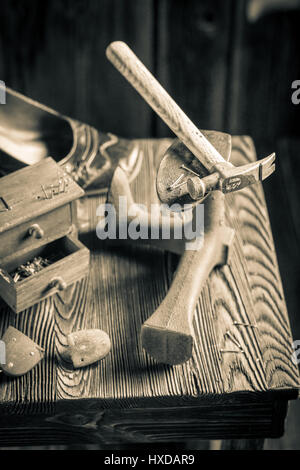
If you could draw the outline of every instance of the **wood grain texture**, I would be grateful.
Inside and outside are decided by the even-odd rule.
[[[282,287],[272,233],[268,218],[268,214],[263,191],[261,185],[255,185],[237,193],[234,199],[234,207],[240,226],[240,235],[243,242],[242,250],[247,266],[247,275],[253,303],[253,314],[261,335],[260,344],[262,359],[264,365],[267,384],[270,389],[284,388],[288,383],[298,383],[296,377],[298,370],[291,362],[291,355],[293,350],[291,346],[290,326]],[[236,158],[240,158],[241,163],[249,161],[249,155],[254,153],[253,141],[249,138],[243,138],[235,150],[233,147],[232,160],[234,164]],[[231,194],[228,200],[231,208],[233,198]]]
[[[291,359],[291,335],[262,186],[256,185],[227,196],[227,219],[238,232],[229,265],[214,271],[203,288],[194,319],[196,342],[192,358],[187,364],[171,367],[155,363],[141,348],[140,331],[142,323],[155,311],[167,292],[175,263],[173,257],[150,247],[118,246],[107,241],[103,242],[95,236],[96,210],[103,198],[91,198],[80,201],[79,216],[91,225],[80,238],[91,251],[91,268],[89,278],[78,282],[64,292],[15,317],[4,306],[1,310],[1,330],[10,322],[46,349],[46,359],[27,375],[17,380],[1,378],[1,419],[0,436],[3,443],[23,443],[104,442],[108,443],[167,442],[199,438],[262,438],[282,435],[287,400],[296,397],[299,384],[299,374]],[[84,369],[72,370],[63,359],[63,351],[68,333],[85,328],[99,328],[111,335],[112,351],[104,361]],[[155,178],[158,162],[169,144],[169,140],[140,140],[139,145],[144,158],[140,174],[131,186],[135,201],[149,204],[156,200]],[[256,157],[251,138],[233,137],[232,163],[244,163]],[[226,334],[228,330],[243,347],[244,353],[221,353],[220,349],[238,349]],[[235,322],[257,325],[257,329],[233,323]]]

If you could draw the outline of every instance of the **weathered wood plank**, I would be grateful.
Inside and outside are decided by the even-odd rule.
[[[268,388],[273,389],[299,385],[298,370],[291,360],[292,352],[293,354],[291,332],[277,260],[275,248],[262,186],[256,185],[235,194],[235,213],[240,225],[240,234],[243,241],[243,253],[248,271],[248,276],[254,307],[253,313],[260,333],[260,343]],[[250,160],[249,156],[254,154],[255,150],[251,138],[243,138],[233,142],[232,160],[235,164],[238,160],[243,163]]]

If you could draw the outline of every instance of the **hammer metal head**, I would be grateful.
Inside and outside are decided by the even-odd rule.
[[[220,164],[216,164],[215,169],[220,173],[219,188],[214,189],[219,189],[224,193],[236,191],[265,179],[275,171],[275,153],[273,153],[268,156],[255,162],[237,167],[226,165],[225,168]]]
[[[197,200],[201,199],[209,192],[213,190],[220,190],[224,193],[234,192],[242,189],[252,184],[262,181],[274,172],[275,168],[274,159],[275,161],[275,153],[272,153],[271,155],[255,162],[248,164],[235,167],[228,162],[215,165],[214,168],[215,171],[211,174],[202,178],[195,176],[187,180],[187,190],[193,200]]]
[[[160,163],[157,174],[156,183],[157,194],[161,202],[169,205],[178,204],[182,205],[193,203],[193,199],[189,194],[187,188],[187,181],[190,176],[197,175],[201,178],[207,176],[209,172],[185,145],[180,140],[175,139],[171,146],[167,149]],[[225,161],[229,161],[231,153],[231,135],[216,131],[201,130],[203,134],[223,157]],[[174,185],[174,182],[181,178],[179,186]]]

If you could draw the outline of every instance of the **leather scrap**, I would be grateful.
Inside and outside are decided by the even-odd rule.
[[[111,348],[111,342],[107,333],[99,329],[90,329],[88,330],[82,330],[74,332],[68,335],[67,339],[68,341],[68,345],[66,353],[74,368],[81,368],[101,360],[102,359],[107,356]]]
[[[1,369],[6,375],[13,376],[20,376],[25,374],[35,367],[41,360],[44,356],[43,349],[39,346],[27,336],[12,326],[9,326],[1,340],[5,343],[5,364],[1,364]]]

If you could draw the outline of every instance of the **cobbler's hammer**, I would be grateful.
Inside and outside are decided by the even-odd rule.
[[[106,53],[108,58],[117,69],[129,82],[178,137],[199,160],[208,171],[209,175],[202,179],[197,176],[188,179],[188,190],[192,198],[196,200],[201,198],[210,191],[217,189],[225,193],[239,190],[249,185],[265,179],[276,169],[274,163],[275,157],[274,153],[267,157],[251,164],[234,167],[230,162],[226,162],[221,155],[192,122],[125,43],[119,41],[109,44]]]

